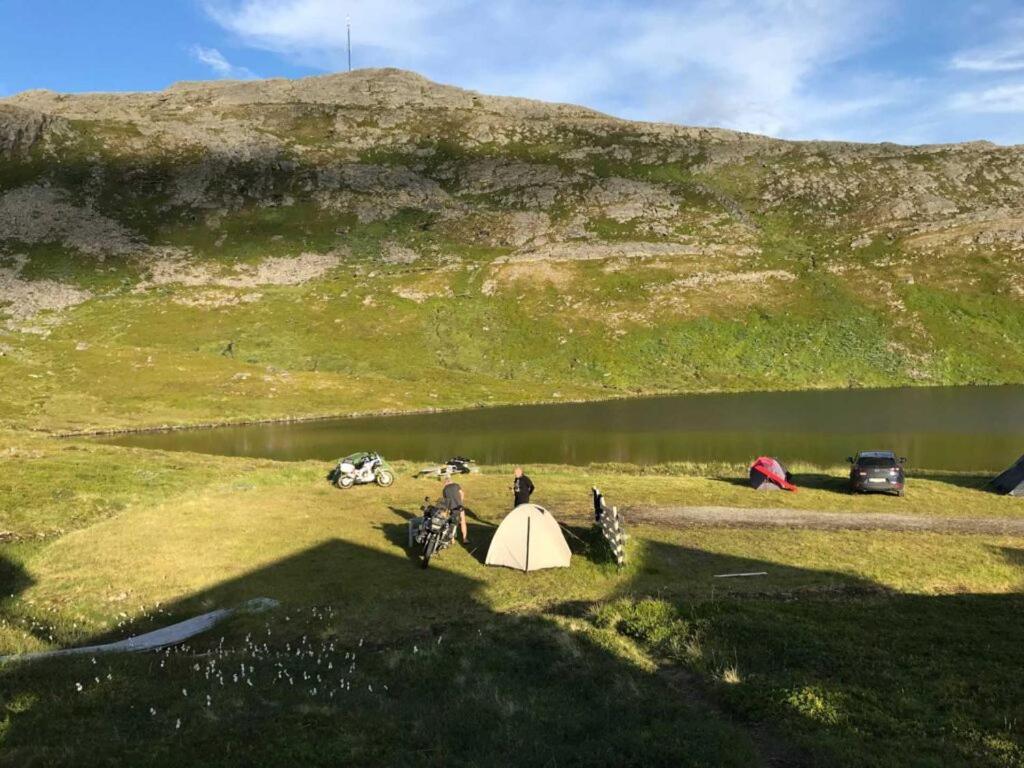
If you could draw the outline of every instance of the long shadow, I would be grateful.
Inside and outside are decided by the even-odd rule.
[[[170,616],[187,616],[213,606],[234,606],[260,596],[284,601],[271,613],[236,617],[226,626],[164,652],[90,659],[75,657],[12,665],[0,670],[0,685],[6,701],[25,702],[7,713],[0,765],[266,766],[277,765],[509,765],[544,766],[751,765],[756,747],[741,728],[673,694],[669,682],[628,662],[583,635],[572,633],[539,616],[505,615],[492,611],[478,581],[440,567],[421,572],[403,557],[337,540],[329,541],[187,597],[169,607]]]
[[[993,550],[997,552],[1009,562],[1019,569],[1024,573],[1024,549],[1020,549],[1002,546],[1004,547],[992,547]]]
[[[743,487],[754,490],[750,485],[748,478],[737,476],[718,476],[711,478],[715,481],[738,487]]]
[[[837,573],[792,569],[769,562],[730,557],[648,541],[648,559],[713,581],[716,573],[767,571],[774,581],[793,585],[782,593],[759,594],[726,578],[714,598],[696,602],[674,597],[682,622],[680,631],[663,635],[664,623],[648,627],[644,616],[625,618],[624,633],[643,637],[647,645],[702,675],[712,697],[728,710],[754,723],[769,722],[786,734],[790,743],[812,748],[816,765],[1017,765],[1024,756],[1024,682],[1011,672],[1024,664],[1024,594],[919,595],[895,593],[871,582]],[[1020,571],[1024,589],[1024,549],[1000,547],[997,552]],[[893,763],[894,755],[914,758]]]
[[[792,482],[801,488],[820,490],[850,495],[849,482],[847,477],[838,476],[822,473],[804,473],[795,475]]]
[[[0,616],[6,624],[9,621],[39,640],[49,643],[53,631],[47,622],[34,620],[32,616],[22,617],[23,607],[15,603],[16,598],[34,584],[34,580],[27,572],[22,564],[0,553]],[[12,609],[17,613],[12,613]]]
[[[230,624],[166,653],[15,665],[0,670],[0,689],[8,706],[0,765],[437,765],[891,765],[894,755],[915,756],[905,765],[1009,765],[1000,756],[1024,754],[1024,680],[1014,673],[1024,665],[1024,598],[1020,595],[896,595],[870,581],[839,572],[801,568],[653,541],[645,542],[642,561],[622,575],[619,595],[661,595],[676,611],[675,617],[641,606],[626,609],[607,626],[662,660],[660,669],[647,672],[608,650],[609,646],[542,617],[496,613],[481,580],[439,566],[423,572],[398,553],[331,540],[184,598],[167,609],[174,618],[267,596],[284,604],[269,614],[236,617]],[[720,574],[763,571],[772,578],[773,590],[759,593],[756,580],[716,579]],[[590,616],[587,601],[568,600],[552,612],[580,621]],[[553,590],[573,591],[573,569],[549,573]],[[1000,554],[1024,568],[1024,550],[1003,547]],[[230,671],[226,678],[207,675],[211,661]]]
[[[21,564],[5,556],[0,553],[0,600],[13,598],[20,594],[30,587],[35,582]]]
[[[595,526],[579,526],[562,524],[561,526],[570,549],[575,557],[581,557],[597,565],[613,564],[615,562],[608,545],[605,541],[599,528]]]
[[[931,471],[925,470],[908,471],[908,482],[912,482],[916,477],[936,482],[940,482],[966,489],[984,491],[992,491],[989,485],[995,475]]]
[[[799,488],[816,489],[845,494],[849,494],[848,482],[845,477],[838,477],[822,473],[805,473],[792,475],[792,482]],[[759,491],[751,486],[747,477],[720,476],[713,478],[715,481],[724,483],[732,486],[743,488],[755,493],[765,493],[776,494],[775,490]]]

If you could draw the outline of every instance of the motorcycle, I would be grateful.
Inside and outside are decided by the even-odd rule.
[[[428,568],[431,557],[447,548],[454,542],[458,526],[456,516],[452,514],[450,510],[432,503],[427,498],[421,508],[422,514],[422,521],[414,533],[412,541],[421,547],[421,562],[423,568]]]
[[[327,476],[328,481],[337,487],[343,489],[349,488],[356,484],[364,484],[375,483],[382,487],[387,487],[393,484],[395,478],[394,474],[380,455],[374,452],[359,452],[342,458]]]
[[[456,456],[449,459],[443,464],[431,467],[427,467],[419,471],[416,477],[442,477],[446,475],[467,474],[476,471],[473,460],[462,456]]]

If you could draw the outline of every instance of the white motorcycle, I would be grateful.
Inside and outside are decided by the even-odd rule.
[[[382,487],[387,487],[393,484],[395,478],[393,472],[380,455],[374,452],[359,452],[340,459],[336,467],[328,474],[327,479],[338,488],[345,489],[349,488],[356,484],[366,484],[375,483]]]

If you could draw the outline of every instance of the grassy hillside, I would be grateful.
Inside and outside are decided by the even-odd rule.
[[[408,73],[372,70],[308,80],[181,85],[159,94],[68,96],[30,91],[0,104],[0,277],[0,420],[10,426],[64,430],[666,392],[1024,381],[1024,152],[985,145],[918,147],[784,142],[724,131],[622,122],[578,108],[482,96],[434,84]]]

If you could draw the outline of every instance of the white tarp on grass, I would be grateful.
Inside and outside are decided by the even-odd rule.
[[[247,602],[237,609],[220,609],[147,633],[111,643],[0,657],[0,663],[11,661],[24,661],[70,655],[115,652],[134,652],[154,650],[168,646],[178,644],[211,628],[218,623],[239,611],[250,612],[259,612],[276,606],[278,601],[267,598],[257,598]]]

